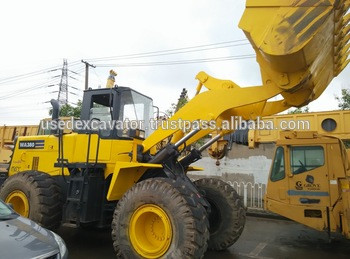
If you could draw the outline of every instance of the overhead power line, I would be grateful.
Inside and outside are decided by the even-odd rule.
[[[43,83],[38,84],[20,91],[18,90],[17,90],[6,95],[0,97],[0,100],[3,100],[19,96],[24,94],[27,93],[48,87],[52,87],[56,81],[57,80],[52,79],[48,81]]]
[[[11,82],[25,79],[36,76],[51,72],[52,72],[62,69],[58,66],[54,66],[54,67],[45,68],[45,69],[38,70],[31,72],[17,75],[5,78],[0,79],[0,84],[5,84]],[[70,64],[73,65],[80,63],[77,61],[75,61]]]
[[[21,80],[26,78],[35,76],[50,72],[49,71],[49,69],[43,69],[45,70],[40,70],[24,74],[14,76],[6,78],[0,79],[0,84],[2,84],[10,82],[16,80]]]
[[[251,59],[256,57],[255,54],[248,54],[246,55],[230,56],[214,58],[197,59],[183,60],[166,61],[162,62],[162,61],[158,62],[154,62],[134,63],[129,63],[109,64],[100,64],[96,66],[98,67],[131,67],[150,66],[154,66],[175,65],[181,65],[199,63],[216,62],[227,61],[236,60],[247,59]]]
[[[0,113],[4,112],[5,113],[9,111],[28,111],[28,114],[30,111],[35,110],[42,110],[50,108],[49,106],[46,107],[42,106],[38,107],[34,107],[30,108],[30,110],[29,112],[28,107],[23,106],[21,107],[15,107],[7,108],[3,110],[0,110]]]
[[[90,61],[96,62],[109,61],[114,60],[135,59],[143,58],[148,57],[152,57],[165,56],[181,54],[199,52],[211,50],[212,50],[235,47],[241,46],[250,45],[248,41],[243,43],[229,44],[229,45],[210,47],[203,47],[199,48],[195,47],[183,48],[178,49],[161,51],[157,52],[151,52],[143,54],[136,54],[124,55],[94,59]]]
[[[113,56],[104,57],[87,59],[88,61],[97,62],[103,61],[111,59],[131,58],[132,57],[148,55],[152,55],[171,52],[183,51],[201,48],[205,48],[215,46],[231,44],[236,43],[246,44],[247,43],[243,43],[249,41],[246,39],[241,39],[239,40],[235,40],[222,42],[216,43],[199,45],[195,46],[185,47],[172,49],[155,51],[144,52],[131,54],[128,54]],[[216,48],[221,48],[219,47],[218,47]]]

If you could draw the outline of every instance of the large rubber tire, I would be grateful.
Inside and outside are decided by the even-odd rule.
[[[202,205],[198,203],[193,193],[189,191],[181,183],[165,178],[153,178],[140,182],[127,192],[119,202],[115,210],[112,225],[112,236],[114,249],[118,258],[132,259],[137,258],[202,258],[207,249],[207,243],[209,236],[209,224],[206,211]],[[169,219],[172,231],[171,241],[164,253],[151,255],[140,253],[134,245],[133,247],[132,239],[136,239],[128,232],[132,230],[132,220],[135,214],[145,206],[156,206],[166,213],[166,217]]]
[[[11,195],[11,193],[21,193],[23,197],[29,205],[28,212],[26,216],[46,228],[51,229],[56,229],[60,225],[62,217],[62,197],[60,187],[53,178],[48,175],[48,174],[36,171],[27,171],[11,175],[4,183],[0,192],[0,199],[6,201]]]
[[[224,250],[233,245],[239,238],[244,228],[246,215],[246,211],[239,196],[232,186],[218,179],[210,178],[196,180],[194,183],[211,205],[211,213],[209,214],[210,234],[208,245],[208,249],[219,251]]]

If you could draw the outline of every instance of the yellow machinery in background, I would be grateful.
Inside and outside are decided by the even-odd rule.
[[[7,177],[0,191],[0,198],[11,203],[17,211],[47,227],[54,228],[63,223],[78,226],[105,226],[111,224],[113,244],[117,257],[126,258],[202,258],[206,249],[223,250],[235,243],[244,229],[245,211],[237,194],[231,186],[217,179],[204,179],[192,183],[186,175],[186,171],[197,170],[190,165],[201,158],[201,152],[232,131],[223,127],[224,121],[229,121],[232,116],[241,116],[246,120],[272,115],[293,107],[301,107],[316,99],[347,64],[348,16],[349,1],[323,0],[319,1],[309,0],[248,0],[240,25],[250,41],[256,53],[262,76],[262,86],[241,87],[229,80],[220,80],[201,72],[196,76],[199,81],[196,95],[167,121],[172,127],[160,127],[152,133],[147,124],[128,127],[135,121],[150,121],[153,115],[152,99],[127,87],[118,87],[85,91],[81,114],[81,123],[85,126],[68,134],[53,128],[49,135],[19,137],[16,142]],[[183,149],[208,134],[215,136],[201,147],[193,150],[186,156],[179,159]],[[57,102],[53,101],[53,122],[57,122],[59,107]],[[156,146],[165,139],[171,139],[165,147],[157,153]],[[193,124],[192,130],[185,130],[180,121],[185,120]],[[277,95],[282,95],[282,101],[269,101]],[[206,127],[210,121],[215,122],[215,128]],[[121,120],[122,125],[109,124]],[[308,222],[318,217],[307,217]],[[348,208],[345,204],[338,212]],[[202,92],[203,86],[208,89]],[[348,181],[344,178],[342,184]]]
[[[350,120],[350,111],[346,110],[338,110],[336,111],[331,111],[291,114],[284,114],[264,117],[260,118],[252,124],[251,128],[239,129],[219,141],[215,146],[215,151],[223,156],[226,155],[226,151],[231,148],[233,143],[245,145],[252,149],[257,148],[260,144],[269,143],[275,143],[279,138],[282,131],[314,131],[320,134],[336,137],[341,139],[347,147],[350,146],[350,124],[348,123]],[[212,158],[217,159],[216,155],[211,153],[209,148],[209,154]],[[238,118],[234,118],[238,126],[242,121]]]
[[[10,161],[10,157],[12,153],[13,143],[14,143],[14,139],[19,136],[29,136],[36,135],[38,130],[38,126],[0,126],[0,164],[6,164]]]
[[[331,233],[336,232],[343,234],[346,238],[350,238],[349,194],[350,158],[350,111],[330,111],[312,113],[288,114],[265,117],[259,123],[267,125],[274,125],[273,129],[237,131],[231,135],[230,140],[222,140],[223,148],[229,141],[246,145],[253,148],[265,143],[276,143],[276,149],[271,168],[265,198],[265,209],[321,231],[326,231],[331,237]],[[221,148],[220,153],[225,149]]]
[[[40,121],[39,125],[22,125],[0,126],[0,170],[7,167],[11,159],[12,152],[15,140],[18,137],[23,136],[46,135],[50,132],[42,126],[51,120],[51,118],[47,118]],[[65,121],[73,121],[72,117],[61,117],[60,120]],[[70,129],[65,129],[64,132],[69,133],[73,131]]]
[[[336,137],[322,135],[312,131],[294,132],[281,132],[281,136],[276,143],[276,151],[274,160],[272,165],[265,197],[265,209],[286,217],[300,223],[321,231],[326,231],[331,238],[331,233],[335,232],[343,234],[346,238],[350,239],[350,195],[350,172],[349,153],[342,140]]]
[[[276,116],[270,116],[262,118],[265,123],[269,123],[278,128],[271,130],[272,129],[253,130],[249,131],[247,139],[249,148],[253,148],[262,143],[268,143],[275,142],[279,139],[281,131],[315,131],[322,135],[326,135],[336,137],[342,140],[346,146],[350,146],[350,111],[344,110],[346,111],[331,111],[307,113],[278,115]]]

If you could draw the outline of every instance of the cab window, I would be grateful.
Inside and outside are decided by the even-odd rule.
[[[118,135],[121,137],[128,137],[128,129],[136,129],[140,130],[145,131],[145,135],[146,137],[150,135],[151,131],[150,127],[148,127],[148,122],[149,124],[152,117],[153,119],[153,104],[151,99],[138,93],[134,91],[123,91],[121,95],[121,104],[119,116],[119,121],[123,122],[123,129],[118,131]]]
[[[113,102],[112,98],[110,101],[110,94],[102,94],[100,95],[96,95],[92,96],[92,104],[90,110],[90,120],[94,119],[98,119],[98,120],[107,122],[112,120],[112,118],[111,114],[113,110]]]
[[[109,94],[98,94],[100,95],[96,95],[92,96],[92,100],[90,109],[90,113],[89,117],[90,121],[97,120],[105,126],[106,127],[101,127],[100,131],[100,135],[104,137],[106,137],[110,136],[112,132],[112,128],[110,127],[112,119],[113,109],[113,95]]]
[[[294,174],[298,174],[306,172],[322,166],[324,165],[325,158],[324,157],[324,150],[322,146],[305,146],[301,147],[291,147],[291,170]]]
[[[272,166],[270,180],[273,182],[281,180],[285,178],[285,166],[284,155],[284,151],[283,147],[278,147],[276,150],[274,161]]]

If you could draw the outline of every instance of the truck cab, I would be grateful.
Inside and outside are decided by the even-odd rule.
[[[330,233],[339,231],[349,237],[348,203],[349,187],[349,166],[348,155],[343,142],[339,138],[319,135],[315,132],[310,131],[308,132],[282,132],[280,138],[276,143],[276,147],[275,156],[271,167],[266,196],[265,197],[265,208],[270,211],[278,214],[318,230],[324,230]]]

